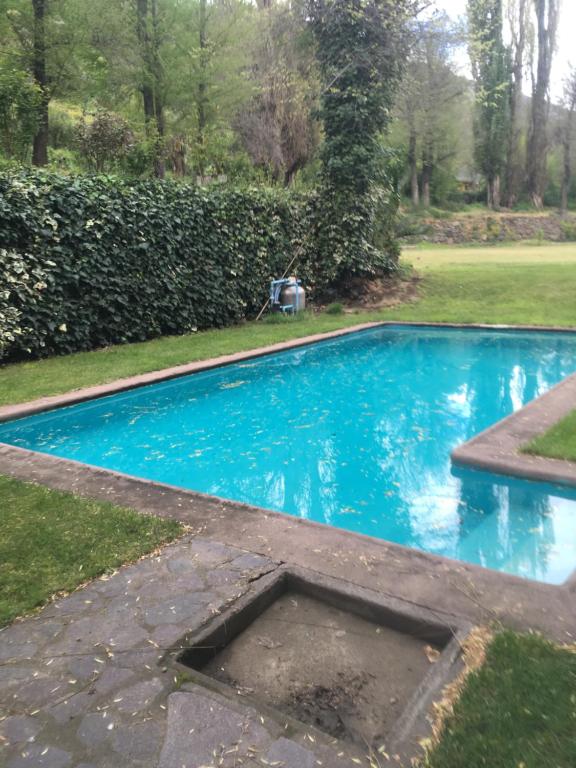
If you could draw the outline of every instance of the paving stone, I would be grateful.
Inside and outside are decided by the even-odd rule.
[[[152,721],[131,724],[127,727],[122,727],[114,730],[111,739],[111,747],[126,758],[134,760],[145,760],[151,767],[156,765],[164,734],[164,726]]]
[[[163,579],[156,581],[150,581],[141,588],[138,592],[134,593],[134,598],[141,602],[150,603],[163,601],[179,595],[195,593],[200,594],[205,591],[206,587],[203,576],[198,574],[185,574],[183,575],[169,574]]]
[[[316,762],[316,756],[307,749],[292,741],[282,737],[273,743],[266,755],[265,761],[269,764],[273,764],[280,765],[284,768],[315,768]]]
[[[111,736],[111,731],[115,727],[116,722],[113,716],[109,715],[107,711],[102,712],[92,712],[84,715],[77,731],[77,738],[88,747],[92,748],[99,745]]]
[[[38,649],[38,644],[27,642],[20,643],[15,641],[11,642],[8,634],[8,638],[2,636],[3,641],[0,645],[0,661],[5,662],[11,659],[20,660],[31,658],[35,655]]]
[[[255,570],[271,566],[272,562],[267,558],[263,556],[251,553],[245,553],[233,560],[229,567],[240,571],[251,570]]]
[[[7,665],[5,666],[0,666],[0,690],[1,694],[7,695],[13,688],[17,688],[21,686],[23,680],[30,680],[31,672],[28,667],[23,667],[12,665]]]
[[[212,595],[193,593],[187,594],[183,594],[171,597],[161,603],[143,609],[143,619],[145,623],[153,627],[163,624],[181,622],[186,620],[197,622],[202,621],[202,618],[208,618],[209,614],[205,611],[205,606],[214,596]]]
[[[214,565],[218,563],[222,563],[232,560],[240,554],[240,551],[215,541],[197,538],[192,541],[190,545],[190,551],[194,553],[197,557],[197,561],[205,565]]]
[[[215,569],[209,572],[207,576],[207,582],[210,587],[214,587],[236,585],[239,583],[238,576],[238,572],[230,569],[231,568],[223,568],[221,569]]]
[[[110,646],[112,650],[117,649],[123,650],[133,648],[140,645],[148,639],[149,633],[135,622],[126,619],[119,624],[118,619],[111,618],[107,618],[98,631],[100,642]]]
[[[201,580],[198,574],[198,563],[193,552],[191,552],[184,556],[171,558],[167,564],[168,569],[170,573],[179,574],[187,574],[199,583],[201,583]]]
[[[117,709],[122,712],[134,713],[150,707],[155,698],[164,690],[164,686],[160,678],[156,677],[138,683],[122,691],[120,691],[114,701]]]
[[[92,679],[97,679],[102,670],[101,665],[95,661],[95,654],[91,654],[68,658],[66,667],[71,677],[86,682]]]
[[[128,617],[132,620],[137,616],[140,599],[137,594],[122,594],[109,599],[106,603],[105,615],[107,620],[113,618],[116,620],[119,616]]]
[[[148,643],[143,649],[134,649],[125,653],[116,653],[113,658],[109,660],[110,665],[114,667],[133,671],[139,674],[146,674],[155,670],[158,670],[158,666],[164,655],[164,651],[161,651]]]
[[[11,625],[0,632],[0,639],[5,642],[11,645],[18,644],[29,644],[33,643],[39,645],[52,640],[61,632],[65,625],[63,621],[32,618],[26,621],[20,621]]]
[[[218,702],[213,698],[201,693],[198,687],[196,691],[173,693],[168,698],[168,716],[166,737],[161,751],[158,768],[173,768],[177,767],[195,768],[205,764],[210,765],[214,763],[225,767],[233,762],[218,762],[220,754],[233,745],[239,749],[229,758],[237,762],[252,747],[256,753],[264,753],[270,746],[271,738],[265,728],[260,724],[257,713],[252,708],[244,708],[241,713]],[[218,757],[214,759],[215,750]]]
[[[152,633],[151,638],[162,650],[173,646],[186,634],[187,628],[174,624],[166,624],[158,626]]]
[[[34,738],[42,728],[42,723],[32,717],[26,716],[11,716],[0,722],[0,734],[6,739],[9,744],[16,744],[26,742]]]
[[[120,688],[130,680],[134,678],[134,672],[129,670],[112,666],[107,666],[98,678],[94,685],[95,690],[99,694],[106,694]]]
[[[37,678],[19,687],[13,697],[13,701],[17,701],[27,708],[35,708],[54,701],[61,697],[66,691],[68,687],[64,681],[60,681],[54,678]]]
[[[89,617],[83,617],[69,626],[67,630],[55,645],[53,652],[61,654],[71,653],[76,654],[83,651],[89,653],[92,648],[94,656],[102,652],[103,648],[98,649],[97,645],[113,646],[124,649],[131,648],[146,640],[148,633],[134,621],[130,615],[104,616],[97,613]]]
[[[92,583],[92,588],[104,599],[108,599],[120,596],[126,594],[128,586],[127,580],[124,570],[111,576],[99,579]]]
[[[26,747],[8,761],[7,768],[67,768],[72,762],[72,756],[70,753],[50,745],[45,745],[35,744]]]
[[[49,712],[56,722],[61,725],[70,724],[71,720],[82,715],[94,705],[96,698],[88,692],[82,691],[73,695],[57,704],[50,707]]]
[[[89,586],[75,592],[69,596],[61,599],[54,608],[52,615],[59,618],[74,614],[98,610],[103,604],[98,594]]]

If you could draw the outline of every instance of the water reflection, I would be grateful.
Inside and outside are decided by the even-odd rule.
[[[449,456],[454,447],[528,402],[576,370],[576,338],[567,334],[521,333],[396,328],[384,329],[143,389],[0,426],[0,440],[105,467],[281,511],[508,572],[557,583],[565,578],[576,563],[576,498],[567,491],[473,472],[453,473]]]

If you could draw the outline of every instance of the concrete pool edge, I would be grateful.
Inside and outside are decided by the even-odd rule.
[[[521,453],[521,449],[533,439],[551,428],[576,408],[576,374],[572,374],[560,382],[550,390],[507,417],[503,419],[456,448],[450,455],[455,464],[529,480],[572,486],[576,486],[576,462]]]

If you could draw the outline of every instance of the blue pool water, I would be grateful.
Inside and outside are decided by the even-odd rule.
[[[451,467],[450,450],[539,395],[576,370],[576,335],[562,334],[389,326],[174,380],[0,425],[0,441],[15,445],[279,511],[498,570],[551,583],[562,583],[576,566],[576,491]]]

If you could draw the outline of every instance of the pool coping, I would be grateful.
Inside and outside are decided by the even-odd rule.
[[[512,414],[496,423],[453,450],[451,456],[453,463],[496,473],[530,480],[570,486],[576,486],[576,462],[545,457],[521,452],[522,447],[527,445],[531,440],[547,431],[570,413],[576,408],[576,373],[564,379],[547,392]]]
[[[321,531],[315,535],[330,541],[335,530],[354,540],[361,551],[370,543],[385,550],[404,554],[410,563],[414,560],[455,573],[466,572],[477,580],[480,574],[499,584],[515,585],[528,595],[536,586],[571,595],[576,592],[576,568],[561,585],[551,585],[441,556],[430,554],[358,533],[331,528],[326,525],[238,502],[137,477],[72,460],[61,458],[0,442],[1,471],[20,479],[41,483],[53,488],[108,500],[163,516],[175,517],[204,531],[202,516],[196,511],[218,507],[226,516],[231,513],[232,530],[237,530],[233,519],[249,510],[263,519],[279,518],[292,520],[290,527],[304,527],[304,547],[311,530]],[[567,409],[567,397],[576,392],[576,373],[536,400],[456,449],[451,456],[455,462],[528,479],[545,479],[572,485],[576,483],[576,465],[551,459],[543,459],[514,453],[515,448],[541,430],[547,416],[552,419]],[[164,369],[29,402],[0,408],[0,423],[195,373],[221,367],[379,327],[393,326],[576,333],[576,329],[554,327],[443,323],[401,322],[394,320],[361,324],[219,357]],[[137,497],[155,497],[158,492],[160,500],[167,495],[190,500],[195,512],[182,516],[177,508],[171,515],[166,515],[160,504],[155,503],[152,510],[144,509]],[[531,433],[519,431],[519,424],[529,429],[523,421],[525,414],[529,416],[536,408],[537,426]],[[127,487],[136,492],[122,498]],[[502,446],[499,455],[496,450],[498,445]],[[491,441],[495,431],[497,440]]]

